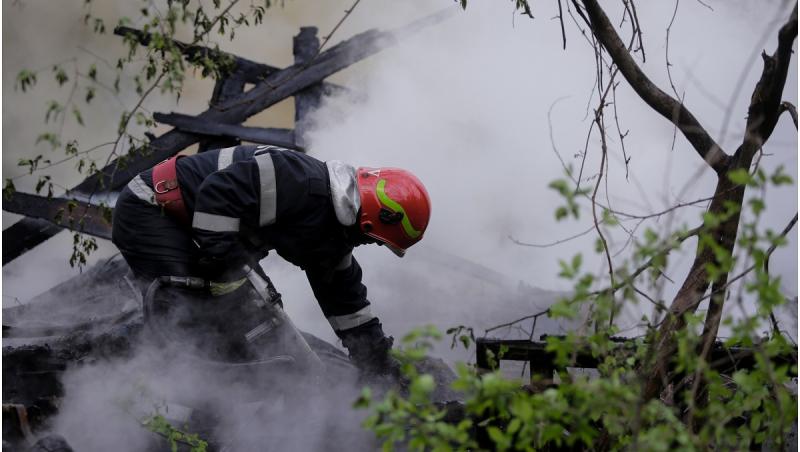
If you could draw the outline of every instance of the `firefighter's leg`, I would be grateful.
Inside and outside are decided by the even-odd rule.
[[[112,230],[112,241],[120,251],[137,279],[149,281],[161,276],[193,276],[197,274],[194,263],[197,259],[196,249],[187,230],[171,218],[165,215],[161,208],[147,203],[138,198],[126,187],[120,194],[115,207]]]

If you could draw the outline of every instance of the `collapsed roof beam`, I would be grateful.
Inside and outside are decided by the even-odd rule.
[[[188,115],[173,113],[166,114],[157,112],[153,114],[154,120],[160,123],[170,125],[183,131],[210,136],[236,138],[240,140],[263,144],[270,144],[300,151],[305,151],[302,147],[295,145],[295,134],[292,129],[274,128],[263,128],[219,123]]]
[[[3,230],[2,263],[4,265],[50,238],[54,236],[63,229],[49,221],[36,218],[24,218]]]
[[[12,196],[3,198],[3,210],[10,212],[44,220],[57,227],[60,232],[62,227],[106,239],[111,239],[111,226],[110,221],[112,209],[107,208],[104,217],[104,209],[99,206],[81,201],[63,198],[40,196],[16,191]],[[4,243],[4,247],[10,243]]]

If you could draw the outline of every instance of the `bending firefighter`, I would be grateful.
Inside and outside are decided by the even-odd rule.
[[[421,239],[429,221],[430,199],[422,183],[408,171],[392,168],[356,168],[338,161],[323,162],[304,154],[272,146],[241,146],[170,158],[135,177],[121,193],[115,206],[112,239],[140,282],[171,277],[176,280],[198,281],[204,300],[235,299],[255,289],[268,301],[280,305],[280,296],[257,263],[270,250],[303,269],[325,316],[349,352],[351,361],[367,374],[395,373],[389,353],[393,339],[385,336],[378,318],[371,313],[366,288],[362,283],[362,270],[352,253],[354,246],[371,243],[383,245],[402,257],[406,250]]]

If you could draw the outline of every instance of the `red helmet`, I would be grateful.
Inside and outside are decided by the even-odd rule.
[[[384,244],[400,257],[404,255],[407,248],[421,240],[430,218],[431,204],[429,196],[423,184],[410,172],[396,168],[368,168],[362,167],[357,169],[357,181],[361,202],[361,208],[358,221],[362,232]]]

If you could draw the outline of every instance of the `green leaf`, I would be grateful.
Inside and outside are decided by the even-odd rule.
[[[749,200],[749,204],[754,214],[757,215],[761,214],[764,210],[765,208],[765,204],[763,200],[758,198],[754,198]]]
[[[501,430],[497,427],[493,426],[489,426],[486,430],[490,438],[494,442],[497,451],[503,451],[509,449],[511,445],[511,439]]]
[[[365,386],[363,387],[359,396],[353,403],[353,407],[359,409],[364,409],[369,408],[372,401],[372,392],[370,388]]]
[[[571,319],[576,317],[578,312],[576,308],[566,299],[562,299],[552,305],[549,309],[549,317],[554,318],[564,318]]]
[[[69,82],[69,78],[64,70],[61,66],[57,65],[53,67],[53,71],[55,74],[55,79],[59,85],[59,86],[63,86],[68,80]]]
[[[780,165],[770,177],[771,182],[776,186],[785,185],[790,185],[794,182],[791,176],[785,173],[783,165]]]
[[[73,107],[73,108],[72,112],[75,118],[77,123],[83,127],[84,123],[82,115],[80,111],[77,107]]]
[[[569,195],[570,191],[568,183],[562,179],[558,179],[551,182],[548,187],[555,190],[564,196]]]
[[[22,70],[17,74],[15,86],[15,89],[19,88],[21,91],[25,92],[36,84],[36,73],[28,70]]]
[[[739,185],[749,185],[755,182],[750,174],[747,169],[739,168],[728,172],[727,176],[730,180],[735,183]]]
[[[3,192],[3,196],[5,200],[9,201],[12,199],[13,195],[16,191],[16,189],[12,179],[6,178],[4,183]]]

